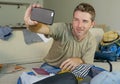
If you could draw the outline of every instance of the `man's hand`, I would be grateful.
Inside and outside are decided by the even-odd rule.
[[[37,21],[33,21],[30,19],[31,15],[32,8],[38,7],[42,7],[38,4],[32,4],[34,5],[30,5],[27,9],[24,16],[24,21],[27,27],[28,26],[33,26],[37,24],[39,23]]]
[[[60,68],[64,71],[71,71],[75,69],[75,67],[76,67],[84,62],[79,58],[77,57],[72,57],[74,58],[70,58],[64,61],[60,66]]]

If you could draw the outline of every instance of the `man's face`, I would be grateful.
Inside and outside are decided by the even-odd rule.
[[[73,17],[72,24],[73,28],[72,31],[74,36],[78,38],[84,37],[90,28],[92,28],[94,24],[95,23],[91,21],[91,15],[88,13],[87,12],[75,11]]]

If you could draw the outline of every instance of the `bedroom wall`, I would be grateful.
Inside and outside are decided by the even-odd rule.
[[[43,6],[43,0],[0,0],[0,22],[0,26],[4,26],[8,25],[13,26],[18,26],[23,24],[24,23],[23,19],[25,11],[28,6],[26,5],[21,5],[19,8],[18,5],[11,5],[1,4],[3,2],[10,2],[19,3],[17,4],[22,3],[28,3],[29,4],[37,2],[41,3]]]
[[[119,20],[120,16],[120,10],[119,12],[120,4],[119,6],[120,0],[0,0],[1,3],[1,1],[8,2],[15,2],[30,3],[37,2],[37,1],[43,5],[44,5],[44,7],[50,8],[54,9],[56,13],[54,22],[71,22],[73,9],[74,9],[77,4],[81,2],[87,2],[91,4],[95,7],[97,15],[96,18],[96,24],[105,24],[112,29],[119,30],[120,24],[119,25],[120,19]],[[20,8],[18,8],[17,4],[16,6],[10,5],[4,5],[0,4],[0,26],[3,25],[12,25],[14,26],[19,24],[20,23],[24,23],[23,19],[24,13],[26,9],[26,6],[20,6]]]
[[[119,30],[120,24],[120,10],[119,12],[120,6],[120,0],[44,0],[44,5],[45,7],[54,9],[56,11],[55,22],[62,21],[67,22],[71,22],[72,12],[74,8],[78,3],[83,2],[87,2],[91,4],[95,7],[97,15],[96,18],[96,24],[106,24],[109,28],[117,30]]]

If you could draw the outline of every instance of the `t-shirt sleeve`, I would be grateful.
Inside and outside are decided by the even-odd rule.
[[[89,39],[92,41],[90,41],[88,46],[87,47],[82,59],[85,63],[92,64],[93,64],[94,60],[94,56],[96,49],[97,43],[95,38]]]
[[[55,39],[59,38],[59,40],[62,36],[64,31],[65,25],[65,23],[55,23],[52,25],[48,26],[50,30],[49,36],[54,38]]]

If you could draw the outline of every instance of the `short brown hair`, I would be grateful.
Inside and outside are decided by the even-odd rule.
[[[89,5],[91,4],[85,3],[80,3],[80,4],[75,7],[77,8],[75,8],[73,13],[77,12],[75,11],[80,11],[89,13],[91,16],[91,20],[94,21],[95,19],[95,14],[96,16],[95,12],[95,8],[94,10],[93,6]]]

